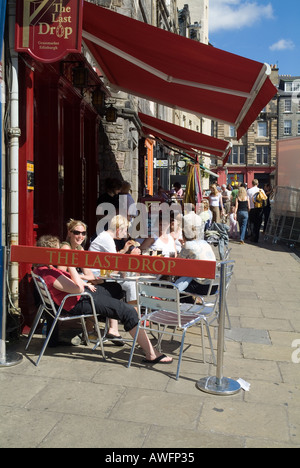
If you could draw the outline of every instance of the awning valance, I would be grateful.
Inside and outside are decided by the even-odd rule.
[[[155,137],[170,145],[180,149],[195,157],[199,151],[207,153],[222,160],[225,165],[231,150],[231,145],[228,141],[222,140],[178,126],[173,124],[142,113],[138,114],[142,124],[142,131],[145,137]]]
[[[112,86],[118,89],[170,107],[180,109],[215,120],[224,122],[236,127],[238,140],[244,134],[260,112],[278,91],[267,76],[271,69],[267,65],[235,55],[141,22],[85,1],[83,12],[83,38],[103,73]]]

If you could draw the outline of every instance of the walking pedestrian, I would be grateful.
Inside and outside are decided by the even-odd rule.
[[[249,215],[250,205],[250,201],[245,188],[244,187],[240,187],[238,193],[238,195],[236,199],[235,211],[235,215],[239,225],[240,233],[240,244],[244,244],[245,237],[247,228]]]
[[[264,190],[258,188],[259,182],[257,179],[253,179],[252,184],[252,188],[248,189],[247,193],[250,201],[249,221],[250,235],[250,240],[256,243],[259,241],[259,234],[263,216],[263,206],[259,206],[260,204],[254,201],[256,196],[257,196],[258,192],[262,192],[262,196],[266,199],[266,195]]]

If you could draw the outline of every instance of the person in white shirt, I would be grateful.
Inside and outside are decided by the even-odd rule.
[[[114,239],[121,239],[127,237],[128,221],[126,218],[120,215],[116,215],[110,222],[109,227],[107,231],[102,231],[91,244],[89,250],[99,252],[106,252],[117,253],[116,247]],[[136,300],[136,291],[134,282],[130,281],[124,281],[122,284],[122,288],[126,293],[126,299],[128,303],[134,303]],[[120,253],[126,254],[132,246],[133,248],[129,253],[135,255],[140,255],[141,252],[139,248],[135,247],[135,241],[130,240],[125,243],[124,248],[119,251]],[[101,270],[92,270],[95,276],[99,276]]]
[[[257,243],[259,240],[260,227],[261,227],[263,215],[263,207],[257,209],[254,205],[253,198],[255,194],[261,190],[264,194],[264,191],[258,187],[259,183],[258,179],[253,179],[252,184],[252,188],[248,189],[247,192],[250,202],[249,222],[250,234],[250,240]]]
[[[183,235],[184,243],[179,256],[181,258],[197,260],[211,260],[215,262],[216,258],[211,246],[206,241],[202,239],[203,223],[200,217],[193,212],[183,217]],[[176,285],[180,292],[188,292],[192,294],[205,295],[208,293],[210,285],[210,280],[203,278],[179,277],[175,282]],[[215,293],[217,286],[213,286],[212,289],[211,294]],[[182,298],[183,303],[187,301]],[[188,299],[187,302],[191,302]]]
[[[219,223],[221,222],[220,209],[222,215],[224,214],[224,210],[223,206],[222,197],[221,193],[218,190],[216,185],[212,184],[210,187],[210,192],[209,199],[210,209],[212,213],[213,217],[213,222]]]

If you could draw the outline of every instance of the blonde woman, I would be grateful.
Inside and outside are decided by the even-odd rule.
[[[107,231],[101,232],[91,244],[89,249],[90,251],[103,252],[117,253],[116,245],[114,240],[128,239],[128,226],[129,224],[127,218],[120,215],[116,215],[111,220]],[[136,299],[136,289],[134,281],[124,281],[122,284],[122,288],[126,293],[126,299],[128,303],[135,303]],[[141,253],[140,249],[135,246],[136,242],[132,240],[128,240],[122,249],[117,252],[122,254],[129,253],[135,255],[140,255]],[[93,270],[94,275],[97,276],[100,274],[100,270]]]
[[[244,244],[248,221],[250,208],[250,201],[245,188],[241,186],[238,190],[238,194],[236,198],[235,209],[235,216],[239,224],[240,232],[240,244]]]
[[[214,184],[210,186],[210,188],[209,203],[213,218],[212,217],[212,222],[221,223],[220,208],[223,215],[224,211],[221,193],[218,191],[217,186]]]

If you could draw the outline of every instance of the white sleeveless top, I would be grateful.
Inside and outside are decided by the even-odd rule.
[[[155,242],[152,244],[151,248],[154,250],[162,250],[162,255],[165,256],[169,256],[170,253],[173,252],[172,253],[176,252],[176,248],[174,239],[169,233],[168,236],[168,242],[166,243],[161,240],[161,238],[157,238]]]

